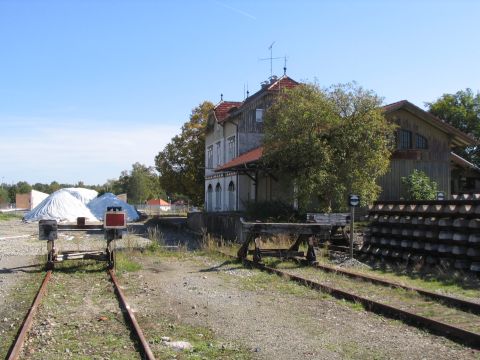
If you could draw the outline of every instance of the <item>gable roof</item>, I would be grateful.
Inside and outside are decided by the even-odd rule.
[[[215,116],[218,123],[222,123],[223,122],[227,119],[229,115],[229,111],[236,107],[239,107],[242,103],[243,102],[231,101],[222,101],[214,107],[213,111]]]
[[[242,169],[246,169],[248,164],[253,163],[257,161],[262,157],[263,153],[263,147],[261,146],[245,153],[235,158],[221,166],[216,168],[215,172],[231,170]]]
[[[266,94],[267,93],[277,92],[283,89],[290,89],[300,84],[286,75],[285,75],[277,79],[273,79],[269,82],[263,83],[262,88],[252,95],[247,98],[242,102],[236,101],[222,101],[218,104],[217,104],[213,110],[213,112],[218,123],[221,124],[228,120],[230,116],[233,116],[237,114],[242,111],[242,107],[249,102]]]
[[[277,79],[273,78],[270,82],[267,81],[263,83],[262,87],[256,92],[252,95],[245,99],[244,104],[245,104],[259,97],[268,92],[275,92],[279,91],[283,89],[290,89],[295,87],[299,85],[299,83],[286,75],[284,75]]]
[[[170,206],[170,203],[162,199],[151,199],[146,202],[147,205],[149,205],[156,206],[154,205],[161,206]]]
[[[385,106],[383,108],[386,114],[387,114],[400,109],[407,111],[418,117],[422,119],[432,126],[452,136],[452,145],[457,146],[463,147],[477,144],[477,140],[465,133],[449,124],[437,117],[422,109],[406,100],[402,100]]]

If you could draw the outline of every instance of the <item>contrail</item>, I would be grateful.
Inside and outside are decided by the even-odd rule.
[[[223,7],[238,13],[247,17],[254,20],[258,20],[257,19],[255,16],[248,13],[244,11],[230,6],[223,3],[222,3],[215,1],[215,4],[219,5]]]

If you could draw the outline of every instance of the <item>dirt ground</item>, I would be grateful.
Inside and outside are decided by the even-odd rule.
[[[247,349],[250,358],[258,359],[480,359],[479,352],[398,322],[381,317],[365,311],[359,307],[286,281],[273,275],[268,275],[255,270],[244,269],[241,265],[210,255],[185,251],[180,252],[132,253],[132,259],[141,264],[142,270],[119,274],[120,281],[148,339],[152,325],[169,319],[178,324],[207,328],[229,349],[239,348]],[[19,284],[32,284],[32,291],[20,297],[32,296],[41,276],[39,269],[29,266],[42,261],[40,254],[44,254],[44,244],[37,240],[36,225],[26,225],[17,220],[0,222],[0,339],[0,349],[5,349],[10,336],[19,325],[31,299],[23,299],[23,307],[19,303]],[[94,246],[103,246],[103,242],[94,236],[83,236],[72,238],[68,235],[62,239],[62,246],[66,249],[88,248]],[[196,240],[191,235],[164,227],[161,237],[166,244],[184,244]],[[149,242],[140,234],[124,239],[120,247],[142,247]],[[164,345],[151,335],[151,346],[155,353]],[[200,358],[194,354],[174,354],[165,358]],[[86,311],[79,305],[78,312],[79,317]],[[70,306],[68,310],[75,317],[75,308]],[[83,282],[83,287],[89,287],[88,282]]]
[[[187,258],[163,257],[143,258],[144,270],[126,275],[123,281],[133,304],[140,313],[158,316],[174,316],[180,321],[195,325],[208,326],[221,337],[241,343],[251,350],[253,359],[428,359],[478,358],[479,353],[463,347],[443,338],[434,336],[399,322],[386,319],[314,291],[289,283],[273,275],[268,275],[243,268],[238,264],[202,256],[192,256]],[[134,290],[139,286],[143,291]]]

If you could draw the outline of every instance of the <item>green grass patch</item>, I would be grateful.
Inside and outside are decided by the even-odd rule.
[[[10,212],[7,213],[0,213],[0,221],[6,221],[16,219],[22,219],[24,215]]]
[[[116,271],[120,273],[133,272],[138,271],[142,269],[142,265],[138,262],[135,259],[134,255],[136,254],[131,251],[121,252],[123,251],[117,251],[116,254]]]
[[[31,305],[45,275],[44,271],[39,267],[38,269],[32,268],[28,269],[28,274],[13,288],[11,290],[7,300],[8,304],[3,302],[0,311],[0,358],[6,358],[7,353],[9,350],[28,310]]]

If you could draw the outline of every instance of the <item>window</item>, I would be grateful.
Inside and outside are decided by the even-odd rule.
[[[207,147],[207,167],[208,169],[212,169],[213,167],[213,145],[211,145]]]
[[[256,122],[263,122],[264,109],[256,109],[255,112],[255,116]]]
[[[412,134],[410,131],[401,129],[399,133],[399,149],[411,149],[412,147]]]
[[[424,136],[417,134],[416,135],[416,148],[419,149],[428,149],[428,144],[427,140]]]
[[[232,180],[229,184],[228,189],[229,204],[228,204],[230,212],[235,210],[235,186]]]
[[[218,182],[215,189],[216,197],[216,203],[215,210],[217,211],[221,211],[222,207],[221,193],[222,193],[221,185]]]
[[[207,195],[207,211],[212,211],[213,205],[213,188],[211,184],[208,186]]]
[[[228,156],[227,161],[228,161],[232,160],[235,156],[235,136],[232,136],[227,139],[228,152],[227,155]]]
[[[216,166],[222,165],[221,164],[221,142],[217,142],[216,145]]]

